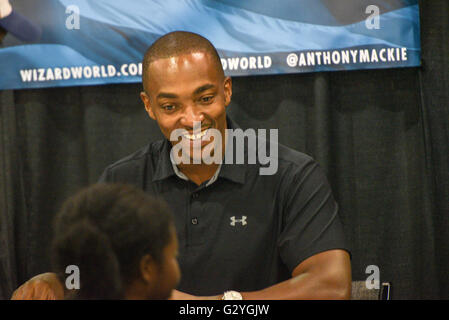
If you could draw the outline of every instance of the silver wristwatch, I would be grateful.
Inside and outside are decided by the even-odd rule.
[[[235,291],[226,291],[223,295],[222,300],[243,300],[243,298],[241,294],[239,292]]]

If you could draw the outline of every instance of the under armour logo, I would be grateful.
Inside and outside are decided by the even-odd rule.
[[[242,218],[237,220],[235,216],[231,216],[233,217],[230,217],[231,222],[230,223],[231,226],[235,226],[235,225],[237,222],[243,224],[241,225],[245,225],[248,223],[246,222],[247,216],[242,216]]]

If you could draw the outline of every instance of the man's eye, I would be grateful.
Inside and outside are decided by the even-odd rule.
[[[201,98],[201,102],[206,103],[208,103],[212,101],[213,100],[213,96],[205,96]]]
[[[165,105],[161,107],[166,111],[172,111],[176,108],[175,107],[174,105]]]

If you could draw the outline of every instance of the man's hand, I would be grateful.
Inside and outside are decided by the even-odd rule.
[[[64,291],[63,287],[55,273],[44,273],[36,276],[27,281],[14,291],[11,300],[64,300]]]

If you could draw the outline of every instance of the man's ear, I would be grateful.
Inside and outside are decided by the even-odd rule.
[[[231,77],[227,76],[224,80],[224,89],[225,101],[225,105],[226,107],[230,104],[232,95],[232,82]]]
[[[154,120],[156,120],[156,118],[151,105],[150,100],[146,93],[143,90],[140,94],[141,99],[144,104],[146,112],[147,112],[150,117]]]
[[[141,276],[144,280],[146,282],[149,284],[153,283],[156,278],[157,278],[158,274],[158,270],[156,261],[155,261],[151,255],[147,254],[141,258],[139,266],[140,270]]]

